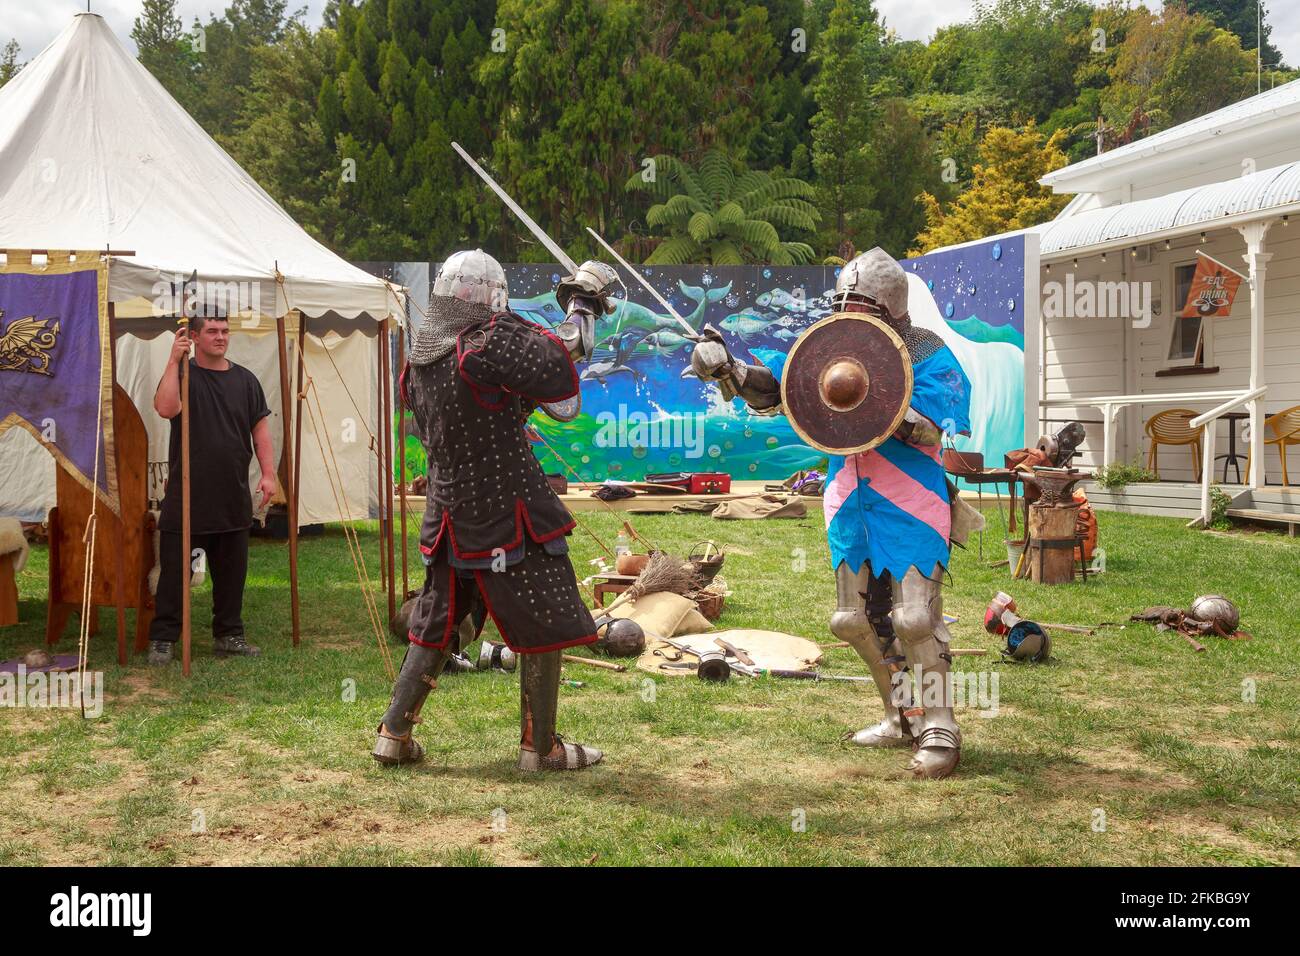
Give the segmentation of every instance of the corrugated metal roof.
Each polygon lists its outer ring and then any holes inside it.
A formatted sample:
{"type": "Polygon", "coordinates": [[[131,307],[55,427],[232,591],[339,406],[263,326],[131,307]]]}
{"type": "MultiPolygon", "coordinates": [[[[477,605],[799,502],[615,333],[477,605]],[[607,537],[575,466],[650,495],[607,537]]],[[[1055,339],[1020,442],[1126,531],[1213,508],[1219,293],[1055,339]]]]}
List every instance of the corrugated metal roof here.
{"type": "Polygon", "coordinates": [[[1209,225],[1220,219],[1300,203],[1300,161],[1260,171],[1248,176],[1192,188],[1164,196],[1108,207],[1054,220],[1036,228],[1041,237],[1041,254],[1045,256],[1076,248],[1127,239],[1136,239],[1178,227],[1209,225]]]}
{"type": "Polygon", "coordinates": [[[1063,185],[1081,176],[1122,165],[1144,157],[1175,149],[1189,142],[1203,141],[1221,135],[1227,130],[1263,120],[1272,115],[1285,115],[1300,112],[1300,79],[1279,86],[1165,130],[1047,174],[1040,181],[1047,185],[1063,185]]]}

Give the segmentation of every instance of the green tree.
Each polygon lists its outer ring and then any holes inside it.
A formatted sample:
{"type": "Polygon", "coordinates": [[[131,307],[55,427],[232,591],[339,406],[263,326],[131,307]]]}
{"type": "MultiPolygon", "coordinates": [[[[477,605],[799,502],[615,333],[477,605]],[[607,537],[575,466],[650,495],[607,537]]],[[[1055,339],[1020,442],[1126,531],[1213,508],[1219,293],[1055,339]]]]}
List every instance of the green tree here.
{"type": "Polygon", "coordinates": [[[0,87],[2,87],[20,71],[22,67],[17,61],[21,48],[15,39],[11,39],[0,51],[0,87]]]}
{"type": "MultiPolygon", "coordinates": [[[[508,49],[484,56],[480,70],[487,110],[499,123],[491,154],[492,165],[514,197],[576,258],[595,251],[583,227],[591,226],[610,239],[621,237],[628,227],[632,203],[620,188],[644,158],[666,149],[683,150],[694,118],[689,107],[694,83],[688,70],[644,47],[657,39],[658,22],[645,22],[640,4],[626,0],[502,0],[496,15],[508,49]]],[[[482,205],[499,213],[494,230],[498,247],[523,259],[550,259],[549,253],[532,241],[493,200],[482,205]]]]}
{"type": "Polygon", "coordinates": [[[177,0],[143,0],[141,12],[134,22],[131,36],[137,47],[138,59],[181,105],[189,109],[194,105],[196,89],[194,76],[195,60],[192,37],[184,32],[183,24],[177,12],[177,0]]]}
{"type": "Polygon", "coordinates": [[[695,169],[670,156],[653,156],[652,177],[639,171],[627,183],[628,189],[648,192],[664,201],[648,209],[647,224],[665,236],[646,260],[647,264],[676,265],[690,263],[733,265],[753,262],[779,265],[804,264],[813,260],[813,247],[801,241],[783,240],[780,235],[812,232],[820,215],[809,200],[816,195],[812,185],[792,177],[755,170],[739,170],[720,150],[709,150],[695,169]]]}
{"type": "Polygon", "coordinates": [[[194,55],[196,92],[189,110],[207,131],[219,139],[234,134],[241,115],[243,100],[251,81],[256,49],[280,42],[290,22],[285,15],[287,0],[233,0],[220,17],[212,15],[205,25],[195,21],[193,33],[198,39],[199,50],[194,55]]]}
{"type": "Polygon", "coordinates": [[[1177,124],[1245,98],[1255,92],[1255,58],[1241,48],[1237,37],[1203,17],[1171,4],[1156,15],[1142,9],[1134,9],[1134,21],[1109,73],[1111,82],[1100,96],[1102,114],[1117,133],[1110,136],[1110,146],[1177,124]]]}
{"type": "Polygon", "coordinates": [[[914,243],[917,236],[927,225],[926,208],[923,195],[948,196],[948,191],[942,177],[945,168],[936,153],[935,144],[918,117],[900,96],[883,101],[871,134],[868,173],[875,193],[871,208],[872,226],[856,248],[861,249],[878,245],[896,255],[900,255],[914,243]]]}
{"type": "Polygon", "coordinates": [[[825,32],[819,37],[816,56],[818,76],[812,91],[819,110],[811,119],[812,141],[812,164],[816,174],[817,200],[826,227],[820,239],[823,248],[836,253],[846,245],[857,247],[876,219],[868,210],[876,190],[869,175],[868,132],[874,119],[869,89],[871,77],[868,69],[879,61],[879,30],[874,11],[868,7],[869,20],[861,20],[852,0],[835,0],[825,32]]]}
{"type": "Polygon", "coordinates": [[[928,228],[917,237],[917,253],[1043,223],[1058,212],[1070,197],[1053,195],[1050,189],[1038,183],[1042,176],[1065,165],[1067,161],[1060,147],[1065,138],[1064,131],[1059,130],[1046,139],[1032,122],[1023,130],[1000,127],[988,131],[980,147],[981,162],[976,164],[971,187],[960,195],[945,212],[932,194],[924,194],[928,228]]]}
{"type": "Polygon", "coordinates": [[[333,149],[322,130],[315,107],[315,97],[334,63],[336,34],[328,28],[314,33],[298,22],[292,23],[279,42],[261,46],[253,50],[253,63],[246,95],[242,99],[235,133],[222,142],[232,156],[298,222],[315,237],[330,244],[336,237],[340,215],[334,196],[334,184],[341,174],[333,149]]]}
{"type": "MultiPolygon", "coordinates": [[[[1282,54],[1271,41],[1272,27],[1267,21],[1269,10],[1256,0],[1177,0],[1177,4],[1185,7],[1189,13],[1204,15],[1216,25],[1236,35],[1243,49],[1254,50],[1260,47],[1262,39],[1262,59],[1265,67],[1282,67],[1282,54]]],[[[1170,0],[1165,0],[1165,6],[1171,5],[1170,0]]]]}

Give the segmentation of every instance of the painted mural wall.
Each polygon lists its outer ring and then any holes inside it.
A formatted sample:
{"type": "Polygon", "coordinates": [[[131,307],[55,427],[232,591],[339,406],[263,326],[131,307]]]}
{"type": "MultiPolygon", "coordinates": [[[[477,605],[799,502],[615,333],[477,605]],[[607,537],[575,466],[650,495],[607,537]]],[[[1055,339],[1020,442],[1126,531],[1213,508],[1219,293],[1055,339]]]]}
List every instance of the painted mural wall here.
{"type": "MultiPolygon", "coordinates": [[[[562,425],[538,413],[531,420],[541,438],[535,449],[546,470],[595,481],[608,477],[637,481],[649,473],[681,471],[726,471],[736,479],[779,480],[800,469],[817,467],[826,456],[802,443],[785,418],[751,415],[742,401],[724,402],[715,386],[701,382],[689,372],[690,345],[680,325],[637,284],[625,277],[629,284],[616,312],[598,326],[596,355],[581,368],[583,411],[575,421],[562,425]]],[[[1000,465],[1005,452],[1023,445],[1025,254],[1023,239],[1015,237],[903,261],[910,283],[909,307],[914,321],[937,332],[954,352],[972,383],[972,435],[955,437],[956,448],[983,451],[987,463],[1000,465]]],[[[838,267],[641,267],[642,273],[695,330],[709,323],[720,329],[734,355],[748,359],[752,347],[787,351],[802,330],[832,313],[831,298],[838,267]]],[[[557,265],[506,265],[513,311],[547,327],[563,318],[552,292],[562,273],[557,265]]],[[[374,263],[364,265],[410,287],[414,301],[423,305],[436,264],[396,263],[384,268],[374,263]]],[[[423,454],[415,437],[407,438],[407,473],[424,473],[423,454]]],[[[415,308],[409,324],[414,335],[422,316],[415,308]]]]}

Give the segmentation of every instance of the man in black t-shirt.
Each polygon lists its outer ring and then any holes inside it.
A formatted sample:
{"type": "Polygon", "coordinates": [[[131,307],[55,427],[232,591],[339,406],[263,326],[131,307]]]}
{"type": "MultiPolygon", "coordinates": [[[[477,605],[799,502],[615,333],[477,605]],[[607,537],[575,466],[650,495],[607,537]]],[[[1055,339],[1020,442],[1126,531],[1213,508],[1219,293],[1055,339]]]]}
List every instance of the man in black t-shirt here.
{"type": "Polygon", "coordinates": [[[180,368],[183,361],[189,360],[191,567],[204,567],[213,581],[213,635],[215,656],[257,656],[261,651],[246,642],[242,617],[242,601],[248,561],[249,528],[252,522],[252,503],[248,485],[249,464],[255,450],[261,470],[259,508],[267,503],[276,491],[275,467],[268,417],[270,413],[261,385],[249,370],[226,359],[230,328],[225,318],[197,317],[191,320],[190,331],[179,331],[153,401],[156,412],[171,422],[168,481],[160,512],[161,569],[156,596],[156,612],[150,630],[150,664],[169,664],[180,630],[185,561],[181,553],[182,497],[180,368]],[[188,359],[191,342],[195,345],[194,359],[188,359]]]}

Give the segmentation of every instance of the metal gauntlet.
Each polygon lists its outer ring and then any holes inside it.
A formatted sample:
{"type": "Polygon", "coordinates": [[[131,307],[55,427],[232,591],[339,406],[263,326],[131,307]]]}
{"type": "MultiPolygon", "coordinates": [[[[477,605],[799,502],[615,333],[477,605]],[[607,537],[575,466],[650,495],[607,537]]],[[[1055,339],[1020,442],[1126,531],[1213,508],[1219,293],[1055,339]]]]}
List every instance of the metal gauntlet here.
{"type": "Polygon", "coordinates": [[[910,444],[929,446],[940,444],[943,434],[941,429],[909,407],[905,414],[904,421],[897,432],[903,440],[910,444]]]}
{"type": "Polygon", "coordinates": [[[780,410],[781,395],[779,384],[770,369],[762,365],[753,365],[737,362],[734,366],[731,376],[718,382],[724,398],[729,399],[740,396],[755,413],[765,415],[776,415],[780,410]]]}
{"type": "Polygon", "coordinates": [[[614,311],[614,305],[609,299],[618,282],[617,275],[607,264],[594,260],[589,260],[578,267],[575,273],[562,279],[556,289],[557,302],[565,310],[566,318],[554,331],[568,349],[571,358],[576,362],[588,359],[594,349],[595,333],[594,329],[597,319],[614,311]]]}

